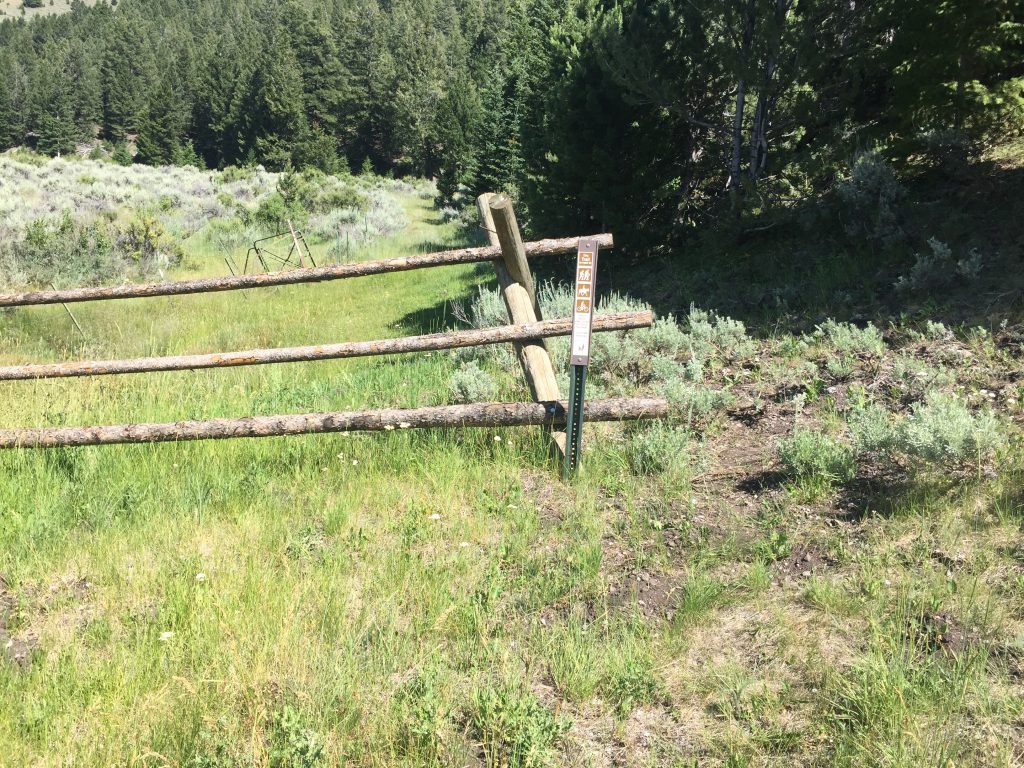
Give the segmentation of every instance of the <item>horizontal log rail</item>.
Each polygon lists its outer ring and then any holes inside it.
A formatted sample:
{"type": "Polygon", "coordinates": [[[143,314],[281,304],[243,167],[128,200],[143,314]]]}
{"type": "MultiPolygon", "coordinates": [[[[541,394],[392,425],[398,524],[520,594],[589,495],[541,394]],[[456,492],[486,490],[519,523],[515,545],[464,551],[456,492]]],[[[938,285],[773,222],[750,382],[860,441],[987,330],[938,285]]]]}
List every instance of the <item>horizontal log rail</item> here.
{"type": "MultiPolygon", "coordinates": [[[[283,348],[259,349],[219,353],[137,358],[122,360],[86,361],[0,366],[0,381],[7,381],[109,375],[148,372],[189,370],[335,359],[448,349],[570,335],[572,327],[570,318],[524,324],[446,332],[381,340],[283,348]]],[[[653,316],[650,311],[616,313],[595,317],[593,331],[627,330],[652,326],[653,316]]]]}
{"type": "MultiPolygon", "coordinates": [[[[245,274],[148,284],[133,284],[0,294],[0,307],[8,307],[178,295],[227,291],[319,282],[438,266],[465,264],[502,259],[501,247],[488,246],[456,249],[411,256],[249,275],[245,274]]],[[[526,254],[533,257],[575,253],[580,237],[533,241],[525,244],[526,254]]],[[[594,235],[602,249],[611,248],[614,242],[611,234],[594,235]]]]}
{"type": "MultiPolygon", "coordinates": [[[[169,442],[358,431],[378,431],[418,428],[528,426],[544,425],[556,428],[565,424],[567,404],[563,401],[534,403],[485,403],[417,408],[267,416],[127,425],[0,430],[0,449],[69,447],[137,443],[169,442]]],[[[667,401],[662,398],[640,397],[590,400],[584,406],[584,421],[613,421],[660,418],[667,414],[667,401]]]]}

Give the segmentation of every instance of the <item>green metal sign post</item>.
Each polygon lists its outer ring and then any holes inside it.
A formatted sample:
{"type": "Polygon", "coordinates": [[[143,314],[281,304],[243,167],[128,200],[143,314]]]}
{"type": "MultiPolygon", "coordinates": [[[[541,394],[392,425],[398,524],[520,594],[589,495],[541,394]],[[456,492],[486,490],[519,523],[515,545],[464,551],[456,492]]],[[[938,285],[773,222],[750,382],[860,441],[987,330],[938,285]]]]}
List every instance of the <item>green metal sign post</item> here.
{"type": "Polygon", "coordinates": [[[567,420],[566,447],[563,468],[563,478],[568,479],[576,475],[579,469],[581,449],[586,376],[590,358],[593,311],[595,296],[598,244],[593,238],[580,239],[578,251],[574,298],[573,322],[570,351],[571,377],[567,420]]]}

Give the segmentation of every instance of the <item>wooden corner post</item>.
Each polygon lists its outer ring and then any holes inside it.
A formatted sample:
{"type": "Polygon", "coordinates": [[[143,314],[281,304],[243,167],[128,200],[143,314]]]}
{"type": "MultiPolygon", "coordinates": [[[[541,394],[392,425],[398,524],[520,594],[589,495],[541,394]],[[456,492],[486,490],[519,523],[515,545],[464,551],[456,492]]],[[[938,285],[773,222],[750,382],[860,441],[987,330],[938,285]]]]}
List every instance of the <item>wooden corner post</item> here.
{"type": "MultiPolygon", "coordinates": [[[[478,196],[477,203],[482,225],[492,246],[501,246],[502,259],[494,262],[500,288],[512,323],[516,324],[538,322],[541,317],[534,280],[529,267],[524,246],[511,201],[505,196],[486,193],[478,196]]],[[[516,351],[532,396],[536,402],[559,402],[561,398],[554,367],[543,339],[537,339],[515,344],[516,351]]],[[[552,440],[560,455],[565,456],[566,434],[560,431],[551,433],[552,440]]]]}

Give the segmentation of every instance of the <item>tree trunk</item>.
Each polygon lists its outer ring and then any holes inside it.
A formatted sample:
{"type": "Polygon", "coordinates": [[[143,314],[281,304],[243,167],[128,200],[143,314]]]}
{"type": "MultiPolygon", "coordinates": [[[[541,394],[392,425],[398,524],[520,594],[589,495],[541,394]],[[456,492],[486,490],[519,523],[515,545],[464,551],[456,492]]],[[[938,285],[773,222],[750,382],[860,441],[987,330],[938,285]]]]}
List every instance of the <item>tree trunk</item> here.
{"type": "Polygon", "coordinates": [[[755,184],[766,169],[769,148],[767,134],[770,113],[776,100],[775,87],[775,79],[788,12],[792,4],[792,0],[776,0],[774,12],[772,36],[766,57],[758,94],[758,99],[751,129],[748,175],[751,180],[755,184]]]}
{"type": "Polygon", "coordinates": [[[756,0],[748,0],[743,7],[743,28],[738,47],[739,70],[737,74],[737,83],[732,132],[732,148],[730,166],[729,190],[734,213],[738,216],[742,209],[743,185],[741,169],[743,141],[743,125],[747,85],[747,74],[749,70],[756,14],[756,0]]]}

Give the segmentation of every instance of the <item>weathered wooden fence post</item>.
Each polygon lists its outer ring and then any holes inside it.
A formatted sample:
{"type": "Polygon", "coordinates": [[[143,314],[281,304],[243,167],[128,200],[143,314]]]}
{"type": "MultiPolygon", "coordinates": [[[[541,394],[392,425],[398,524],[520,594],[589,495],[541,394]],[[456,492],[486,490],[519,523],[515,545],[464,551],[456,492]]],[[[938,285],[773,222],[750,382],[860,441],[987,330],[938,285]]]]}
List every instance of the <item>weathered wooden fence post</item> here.
{"type": "MultiPolygon", "coordinates": [[[[502,260],[494,262],[499,284],[512,324],[539,322],[541,314],[537,300],[535,283],[532,276],[511,201],[505,196],[485,193],[477,199],[482,224],[492,245],[501,245],[502,260]]],[[[553,365],[546,345],[542,339],[516,344],[516,350],[533,398],[538,402],[560,401],[561,397],[553,365]]],[[[552,432],[551,437],[560,454],[564,456],[566,443],[565,432],[552,432]]]]}

